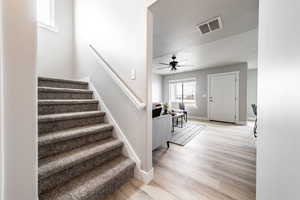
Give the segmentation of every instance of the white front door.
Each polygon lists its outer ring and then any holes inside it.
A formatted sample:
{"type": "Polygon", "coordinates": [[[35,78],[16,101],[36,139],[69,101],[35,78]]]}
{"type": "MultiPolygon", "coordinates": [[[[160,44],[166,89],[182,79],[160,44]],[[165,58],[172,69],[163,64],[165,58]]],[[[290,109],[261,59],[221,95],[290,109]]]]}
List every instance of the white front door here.
{"type": "Polygon", "coordinates": [[[238,86],[239,74],[235,72],[234,73],[214,74],[208,76],[209,85],[208,92],[209,90],[208,103],[208,114],[209,120],[219,121],[226,122],[236,122],[238,117],[238,86]]]}

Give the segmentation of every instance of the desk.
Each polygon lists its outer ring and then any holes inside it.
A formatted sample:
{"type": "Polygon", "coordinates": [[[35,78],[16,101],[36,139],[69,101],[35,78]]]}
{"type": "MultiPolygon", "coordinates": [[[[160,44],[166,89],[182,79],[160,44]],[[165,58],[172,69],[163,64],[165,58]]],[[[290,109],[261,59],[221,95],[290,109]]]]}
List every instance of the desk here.
{"type": "Polygon", "coordinates": [[[153,142],[152,143],[152,148],[153,150],[159,148],[157,147],[168,145],[169,142],[168,142],[171,138],[172,137],[171,128],[172,127],[171,120],[171,115],[162,115],[153,119],[152,128],[153,135],[152,138],[153,142]]]}

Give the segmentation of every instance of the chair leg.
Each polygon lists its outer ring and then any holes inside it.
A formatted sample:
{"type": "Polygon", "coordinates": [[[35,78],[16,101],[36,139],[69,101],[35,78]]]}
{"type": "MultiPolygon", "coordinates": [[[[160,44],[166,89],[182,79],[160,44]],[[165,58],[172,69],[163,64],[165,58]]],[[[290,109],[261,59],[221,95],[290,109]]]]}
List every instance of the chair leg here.
{"type": "Polygon", "coordinates": [[[257,137],[257,118],[255,121],[254,130],[253,128],[254,136],[256,139],[257,137]]]}

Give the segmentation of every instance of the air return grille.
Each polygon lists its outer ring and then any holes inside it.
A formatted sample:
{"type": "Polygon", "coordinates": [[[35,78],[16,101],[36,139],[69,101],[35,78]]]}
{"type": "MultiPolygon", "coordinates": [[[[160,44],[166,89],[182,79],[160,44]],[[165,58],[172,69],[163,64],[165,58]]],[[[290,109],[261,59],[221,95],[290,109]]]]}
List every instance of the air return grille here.
{"type": "Polygon", "coordinates": [[[214,18],[205,22],[200,24],[200,25],[197,26],[200,30],[202,34],[207,34],[214,31],[218,30],[222,28],[222,24],[221,17],[218,17],[214,18]]]}

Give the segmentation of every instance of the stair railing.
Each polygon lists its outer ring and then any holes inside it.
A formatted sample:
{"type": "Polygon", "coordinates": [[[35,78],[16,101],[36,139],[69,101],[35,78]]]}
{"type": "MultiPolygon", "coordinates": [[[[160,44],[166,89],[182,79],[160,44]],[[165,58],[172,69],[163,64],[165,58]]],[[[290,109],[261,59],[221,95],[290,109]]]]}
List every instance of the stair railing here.
{"type": "Polygon", "coordinates": [[[89,46],[92,51],[96,57],[97,58],[101,60],[105,65],[104,66],[105,71],[107,72],[120,88],[133,103],[137,108],[138,110],[142,110],[145,109],[146,105],[134,92],[125,82],[111,66],[96,49],[93,45],[89,44],[89,46]]]}

